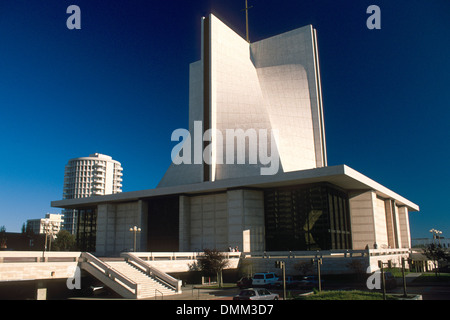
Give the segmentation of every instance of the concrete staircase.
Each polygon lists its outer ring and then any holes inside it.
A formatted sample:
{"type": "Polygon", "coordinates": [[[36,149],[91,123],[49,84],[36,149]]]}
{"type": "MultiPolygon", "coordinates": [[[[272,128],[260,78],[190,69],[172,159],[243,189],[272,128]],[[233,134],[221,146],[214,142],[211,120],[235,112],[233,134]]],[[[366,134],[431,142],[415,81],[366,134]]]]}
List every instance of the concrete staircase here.
{"type": "Polygon", "coordinates": [[[123,261],[107,261],[106,263],[111,266],[111,268],[124,275],[128,278],[134,282],[138,284],[138,291],[137,298],[142,299],[161,296],[162,297],[169,295],[177,294],[176,290],[175,290],[157,279],[151,277],[138,267],[131,262],[123,261]]]}
{"type": "Polygon", "coordinates": [[[107,286],[123,297],[129,299],[142,299],[155,297],[155,299],[159,296],[163,299],[168,295],[181,294],[181,289],[182,281],[172,277],[166,273],[151,266],[138,257],[130,253],[123,253],[121,258],[112,260],[107,258],[102,260],[87,252],[82,252],[80,258],[81,268],[89,273],[102,282],[107,286]]]}

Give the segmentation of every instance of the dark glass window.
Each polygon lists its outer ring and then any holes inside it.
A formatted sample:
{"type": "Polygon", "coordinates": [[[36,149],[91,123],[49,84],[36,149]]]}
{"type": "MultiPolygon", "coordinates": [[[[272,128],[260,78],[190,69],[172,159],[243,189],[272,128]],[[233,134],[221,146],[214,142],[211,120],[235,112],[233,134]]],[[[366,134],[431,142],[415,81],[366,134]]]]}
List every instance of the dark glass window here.
{"type": "Polygon", "coordinates": [[[179,251],[179,196],[168,196],[170,197],[155,198],[148,200],[148,226],[147,250],[156,252],[179,251]]]}
{"type": "Polygon", "coordinates": [[[266,251],[302,250],[351,249],[349,212],[348,207],[348,197],[346,193],[328,184],[323,184],[306,185],[283,188],[268,189],[264,191],[265,207],[266,251]]]}
{"type": "Polygon", "coordinates": [[[77,234],[76,241],[77,239],[77,246],[80,251],[95,252],[96,248],[96,242],[97,220],[97,208],[84,208],[82,209],[78,209],[77,234]]]}

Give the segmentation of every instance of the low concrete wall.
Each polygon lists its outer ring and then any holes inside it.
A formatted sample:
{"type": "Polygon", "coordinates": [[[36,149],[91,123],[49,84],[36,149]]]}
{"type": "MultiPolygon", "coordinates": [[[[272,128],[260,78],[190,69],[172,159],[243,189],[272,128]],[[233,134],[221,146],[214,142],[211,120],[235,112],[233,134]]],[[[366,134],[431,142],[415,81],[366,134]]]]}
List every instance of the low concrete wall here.
{"type": "MultiPolygon", "coordinates": [[[[183,272],[194,271],[199,270],[196,268],[197,260],[162,260],[158,261],[144,261],[154,267],[167,273],[183,272]]],[[[237,269],[239,265],[240,259],[229,259],[229,265],[224,269],[237,269]]]]}
{"type": "Polygon", "coordinates": [[[34,280],[49,279],[65,279],[74,277],[76,268],[78,264],[77,262],[50,262],[48,263],[6,263],[0,264],[0,281],[34,280]]]}
{"type": "Polygon", "coordinates": [[[74,277],[76,269],[81,252],[51,252],[23,251],[8,251],[6,252],[0,252],[0,281],[38,280],[47,279],[65,279],[74,277]]]}
{"type": "MultiPolygon", "coordinates": [[[[390,261],[397,267],[401,266],[401,258],[408,258],[410,253],[408,249],[372,249],[370,250],[352,250],[286,252],[232,253],[226,253],[230,262],[227,269],[236,270],[243,274],[252,274],[258,272],[281,272],[275,266],[275,261],[280,260],[284,261],[286,266],[286,272],[292,276],[300,273],[298,265],[303,263],[309,266],[312,273],[316,272],[317,264],[311,265],[311,258],[322,257],[321,274],[342,274],[355,273],[357,269],[361,272],[371,273],[378,270],[378,260],[385,262],[390,261]]],[[[42,252],[0,252],[0,281],[34,280],[45,279],[62,279],[73,278],[81,252],[46,252],[44,256],[42,252]]],[[[191,252],[159,253],[144,252],[135,254],[150,265],[166,273],[180,273],[198,270],[196,267],[197,259],[203,253],[191,252]]]]}
{"type": "MultiPolygon", "coordinates": [[[[202,256],[202,253],[192,252],[183,252],[165,253],[155,252],[157,253],[149,252],[138,252],[134,254],[143,260],[150,265],[158,269],[167,273],[175,273],[193,271],[197,271],[197,258],[202,256]]],[[[237,269],[239,266],[241,253],[225,253],[229,261],[228,266],[224,269],[237,269]]]]}

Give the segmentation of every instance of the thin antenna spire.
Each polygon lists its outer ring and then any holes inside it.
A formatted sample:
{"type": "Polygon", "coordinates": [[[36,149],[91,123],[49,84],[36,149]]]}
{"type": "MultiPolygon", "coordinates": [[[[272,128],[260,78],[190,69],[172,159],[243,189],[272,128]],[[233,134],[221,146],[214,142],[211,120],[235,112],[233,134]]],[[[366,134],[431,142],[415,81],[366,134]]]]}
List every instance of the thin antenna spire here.
{"type": "Polygon", "coordinates": [[[248,13],[249,9],[253,8],[253,6],[249,7],[248,6],[248,0],[245,0],[245,7],[246,8],[240,11],[244,11],[245,10],[246,14],[246,38],[247,42],[251,43],[250,42],[249,37],[249,24],[248,13]]]}

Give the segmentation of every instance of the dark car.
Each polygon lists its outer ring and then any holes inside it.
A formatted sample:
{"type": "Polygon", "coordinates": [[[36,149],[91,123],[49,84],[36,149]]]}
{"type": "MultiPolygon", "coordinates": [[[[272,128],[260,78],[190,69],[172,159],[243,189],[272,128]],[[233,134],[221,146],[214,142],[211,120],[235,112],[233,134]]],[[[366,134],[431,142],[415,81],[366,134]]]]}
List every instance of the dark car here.
{"type": "Polygon", "coordinates": [[[264,288],[250,288],[248,289],[242,290],[239,294],[239,295],[233,297],[233,300],[277,300],[279,299],[279,295],[271,292],[264,288]]]}
{"type": "MultiPolygon", "coordinates": [[[[289,288],[295,288],[299,286],[300,282],[299,278],[294,276],[286,276],[285,279],[286,287],[289,288]]],[[[278,289],[279,288],[283,287],[283,280],[284,279],[280,278],[276,281],[275,285],[278,289]]]]}
{"type": "Polygon", "coordinates": [[[248,277],[243,277],[237,281],[237,286],[242,289],[243,288],[248,288],[252,286],[252,278],[248,277]]]}
{"type": "MultiPolygon", "coordinates": [[[[319,281],[317,276],[303,276],[299,282],[298,286],[302,288],[311,288],[318,287],[319,281]]],[[[323,280],[321,280],[321,285],[323,284],[323,280]]]]}

